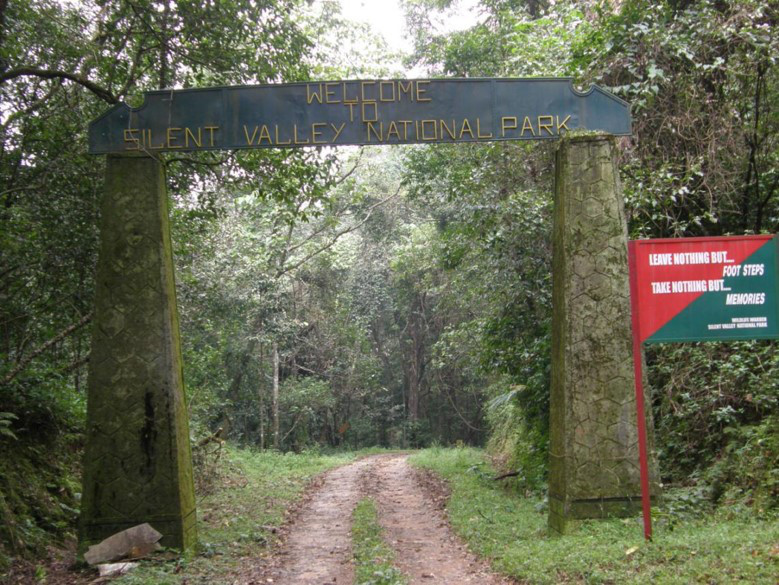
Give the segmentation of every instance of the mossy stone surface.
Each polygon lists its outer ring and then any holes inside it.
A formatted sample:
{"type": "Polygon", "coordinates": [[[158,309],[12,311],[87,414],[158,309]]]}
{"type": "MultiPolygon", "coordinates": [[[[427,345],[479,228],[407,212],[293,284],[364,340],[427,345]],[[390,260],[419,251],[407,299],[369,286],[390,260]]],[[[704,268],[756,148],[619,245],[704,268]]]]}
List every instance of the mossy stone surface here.
{"type": "MultiPolygon", "coordinates": [[[[615,140],[608,135],[587,135],[562,139],[557,153],[553,242],[553,289],[552,378],[550,413],[550,435],[549,526],[554,531],[564,533],[567,521],[575,519],[633,515],[641,510],[641,502],[627,251],[627,229],[617,165],[615,140]]],[[[654,457],[650,468],[656,477],[654,457]]]]}
{"type": "Polygon", "coordinates": [[[121,530],[146,522],[163,534],[161,545],[184,550],[196,543],[195,504],[187,414],[185,402],[166,190],[162,164],[149,156],[108,156],[106,175],[106,189],[102,205],[101,236],[88,389],[87,440],[84,459],[80,541],[81,550],[121,530]]]}

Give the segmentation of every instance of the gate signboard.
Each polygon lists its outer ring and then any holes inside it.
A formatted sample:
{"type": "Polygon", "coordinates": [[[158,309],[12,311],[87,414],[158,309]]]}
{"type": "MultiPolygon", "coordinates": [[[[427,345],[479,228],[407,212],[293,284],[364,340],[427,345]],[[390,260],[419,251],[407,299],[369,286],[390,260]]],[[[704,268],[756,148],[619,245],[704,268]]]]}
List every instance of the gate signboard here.
{"type": "Polygon", "coordinates": [[[554,334],[553,387],[551,439],[560,506],[550,510],[550,527],[563,529],[567,519],[632,514],[639,486],[635,476],[629,359],[628,278],[623,246],[614,246],[613,234],[626,234],[614,136],[631,134],[630,105],[600,88],[577,91],[571,79],[534,78],[530,79],[436,79],[339,81],[152,91],[137,109],[119,103],[89,125],[89,153],[107,154],[106,189],[101,216],[101,242],[89,379],[86,462],[83,479],[80,539],[82,548],[122,528],[149,522],[163,534],[162,545],[185,549],[195,544],[195,503],[191,469],[163,161],[160,152],[398,144],[471,143],[517,140],[545,140],[562,138],[556,161],[555,266],[584,266],[586,274],[558,270],[553,331],[575,331],[575,336],[554,334]],[[569,408],[554,410],[558,404],[585,404],[596,393],[602,398],[595,417],[569,408]],[[580,444],[581,436],[592,437],[599,449],[580,444]],[[606,273],[614,285],[603,286],[606,273]],[[608,460],[610,474],[601,471],[608,460]]]}
{"type": "Polygon", "coordinates": [[[206,150],[349,145],[377,145],[444,142],[448,143],[551,139],[573,130],[603,131],[615,135],[629,135],[631,131],[629,104],[595,85],[585,92],[577,92],[569,78],[493,79],[474,79],[357,80],[152,91],[145,94],[144,104],[136,109],[120,103],[92,123],[89,130],[89,153],[97,154],[149,151],[206,150]]]}
{"type": "Polygon", "coordinates": [[[773,339],[779,336],[779,297],[777,293],[777,237],[770,235],[757,236],[644,240],[630,241],[631,272],[635,275],[634,303],[638,313],[638,336],[642,343],[760,339],[773,339]]]}

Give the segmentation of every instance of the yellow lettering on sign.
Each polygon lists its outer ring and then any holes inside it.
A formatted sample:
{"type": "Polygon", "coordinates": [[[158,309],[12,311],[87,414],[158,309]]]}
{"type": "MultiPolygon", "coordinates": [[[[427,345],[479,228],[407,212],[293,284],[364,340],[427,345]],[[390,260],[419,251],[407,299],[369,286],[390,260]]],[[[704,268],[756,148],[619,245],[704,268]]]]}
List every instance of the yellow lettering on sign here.
{"type": "Polygon", "coordinates": [[[481,134],[480,122],[480,118],[477,118],[477,137],[480,139],[486,139],[494,137],[492,133],[488,134],[481,134]]]}
{"type": "Polygon", "coordinates": [[[392,102],[396,101],[395,83],[391,81],[381,81],[379,84],[379,101],[384,102],[392,102]],[[388,84],[391,89],[391,97],[385,97],[384,89],[388,84]]]}
{"type": "Polygon", "coordinates": [[[306,84],[307,96],[307,104],[311,104],[315,98],[321,105],[322,101],[322,86],[321,82],[318,86],[318,91],[311,91],[311,84],[306,84]]]}
{"type": "Polygon", "coordinates": [[[506,130],[516,130],[518,126],[518,121],[516,117],[501,117],[501,137],[506,137],[506,130]]]}
{"type": "Polygon", "coordinates": [[[126,150],[139,150],[141,145],[139,138],[135,135],[140,131],[137,129],[125,129],[123,132],[124,142],[134,146],[126,146],[126,150]]]}
{"type": "Polygon", "coordinates": [[[566,123],[570,120],[571,116],[572,115],[568,115],[561,123],[559,116],[556,117],[557,123],[557,133],[559,134],[561,129],[571,130],[567,127],[566,123]]]}
{"type": "Polygon", "coordinates": [[[173,144],[178,141],[179,137],[175,136],[175,132],[181,132],[183,128],[175,127],[168,127],[166,130],[166,142],[167,148],[172,149],[179,149],[184,146],[173,144]]]}
{"type": "Polygon", "coordinates": [[[437,131],[437,125],[435,120],[422,120],[421,125],[421,129],[422,141],[428,141],[437,140],[438,136],[437,131]],[[432,125],[433,136],[428,136],[426,129],[426,125],[432,125]]]}
{"type": "Polygon", "coordinates": [[[375,135],[379,142],[383,142],[383,123],[379,123],[379,130],[377,131],[374,123],[369,121],[370,122],[366,122],[367,136],[367,141],[370,142],[371,140],[371,132],[372,130],[374,135],[375,135]]]}
{"type": "Polygon", "coordinates": [[[369,86],[375,86],[375,81],[362,81],[361,84],[361,95],[362,101],[375,101],[375,95],[372,97],[366,97],[366,88],[369,86]]]}
{"type": "Polygon", "coordinates": [[[243,128],[246,139],[247,144],[249,145],[253,145],[254,140],[259,129],[258,125],[254,127],[251,137],[249,135],[248,131],[248,127],[245,125],[243,125],[243,128]]]}
{"type": "Polygon", "coordinates": [[[325,99],[326,103],[330,104],[335,103],[339,103],[339,99],[331,99],[331,96],[335,96],[335,88],[339,84],[335,83],[325,83],[325,99]]]}
{"type": "Polygon", "coordinates": [[[354,122],[354,109],[355,105],[359,102],[345,102],[346,103],[344,105],[348,106],[350,111],[350,122],[354,122]]]}
{"type": "Polygon", "coordinates": [[[474,135],[470,124],[467,118],[463,120],[463,123],[458,138],[462,140],[463,136],[466,132],[470,135],[471,139],[473,139],[474,135]]]}
{"type": "Polygon", "coordinates": [[[275,125],[275,144],[278,145],[287,145],[291,144],[291,140],[287,140],[286,142],[280,140],[279,137],[279,129],[278,125],[275,125]]]}
{"type": "Polygon", "coordinates": [[[523,122],[523,126],[521,131],[520,136],[524,136],[525,131],[529,129],[532,135],[534,136],[536,135],[534,129],[530,120],[528,116],[525,116],[523,122]]]}
{"type": "Polygon", "coordinates": [[[451,129],[449,128],[444,120],[440,120],[441,135],[442,140],[445,132],[450,136],[452,140],[456,140],[456,123],[454,119],[451,119],[452,125],[451,129]]]}
{"type": "Polygon", "coordinates": [[[294,144],[299,145],[309,144],[309,139],[301,140],[298,139],[298,131],[297,126],[295,123],[293,126],[293,130],[294,144]]]}
{"type": "Polygon", "coordinates": [[[370,101],[361,103],[362,119],[363,122],[374,122],[378,121],[378,114],[377,103],[374,101],[370,101]],[[369,119],[366,113],[366,106],[373,107],[373,117],[369,119]]]}
{"type": "Polygon", "coordinates": [[[411,120],[402,120],[398,121],[398,123],[403,125],[404,130],[403,137],[404,140],[408,140],[408,126],[413,123],[412,122],[411,120]]]}
{"type": "Polygon", "coordinates": [[[554,135],[554,132],[552,130],[554,121],[553,116],[549,115],[542,115],[538,117],[538,132],[540,136],[543,129],[550,135],[554,135]],[[541,122],[547,120],[549,122],[541,122]]]}
{"type": "Polygon", "coordinates": [[[342,102],[345,104],[355,104],[359,102],[359,95],[355,94],[352,98],[347,98],[347,83],[343,81],[342,86],[342,102]]]}
{"type": "Polygon", "coordinates": [[[219,130],[219,127],[215,126],[207,126],[203,128],[210,132],[210,146],[214,147],[214,135],[215,131],[219,130]]]}
{"type": "Polygon", "coordinates": [[[429,102],[433,100],[430,98],[426,98],[422,97],[428,90],[421,87],[422,84],[429,85],[431,81],[416,81],[416,102],[429,102]]]}
{"type": "Polygon", "coordinates": [[[342,123],[341,123],[340,127],[336,127],[335,125],[331,123],[330,125],[335,133],[331,143],[335,143],[338,138],[338,137],[343,130],[345,126],[346,122],[342,123]]]}
{"type": "Polygon", "coordinates": [[[388,126],[387,136],[386,134],[387,141],[394,134],[398,141],[400,138],[399,130],[395,121],[391,121],[388,126]]]}
{"type": "Polygon", "coordinates": [[[148,140],[147,144],[148,148],[155,149],[160,149],[164,148],[164,143],[160,143],[156,145],[153,144],[152,134],[152,130],[148,128],[147,132],[148,140]]]}
{"type": "Polygon", "coordinates": [[[401,101],[402,94],[406,94],[409,100],[409,101],[413,101],[413,82],[409,80],[404,88],[403,81],[398,81],[398,101],[401,101]]]}
{"type": "Polygon", "coordinates": [[[262,125],[258,141],[258,145],[262,144],[262,140],[267,140],[268,144],[272,145],[273,143],[270,134],[269,129],[267,125],[262,125]]]}
{"type": "Polygon", "coordinates": [[[317,127],[326,127],[327,123],[312,123],[311,128],[312,139],[312,143],[317,144],[324,144],[328,142],[326,140],[318,141],[317,138],[322,135],[321,131],[317,130],[317,127]]]}
{"type": "Polygon", "coordinates": [[[193,134],[191,130],[187,127],[185,130],[185,144],[188,149],[190,142],[190,136],[193,143],[198,147],[202,147],[202,130],[199,126],[197,129],[197,137],[193,134]]]}

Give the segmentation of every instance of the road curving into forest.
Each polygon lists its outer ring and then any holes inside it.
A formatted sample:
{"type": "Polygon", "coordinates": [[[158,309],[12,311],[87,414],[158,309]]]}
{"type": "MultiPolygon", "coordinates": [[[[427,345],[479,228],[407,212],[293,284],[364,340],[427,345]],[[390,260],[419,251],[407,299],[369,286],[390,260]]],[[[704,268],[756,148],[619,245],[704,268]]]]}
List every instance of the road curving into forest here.
{"type": "Polygon", "coordinates": [[[476,558],[452,532],[448,522],[428,484],[421,481],[419,473],[409,465],[405,454],[371,456],[328,472],[309,495],[287,528],[283,543],[258,575],[254,574],[245,584],[272,583],[276,585],[322,585],[327,584],[354,585],[351,539],[351,519],[355,505],[364,498],[371,497],[376,502],[386,542],[395,552],[396,565],[408,579],[410,585],[424,584],[469,585],[501,585],[513,582],[490,572],[487,564],[476,558]]]}

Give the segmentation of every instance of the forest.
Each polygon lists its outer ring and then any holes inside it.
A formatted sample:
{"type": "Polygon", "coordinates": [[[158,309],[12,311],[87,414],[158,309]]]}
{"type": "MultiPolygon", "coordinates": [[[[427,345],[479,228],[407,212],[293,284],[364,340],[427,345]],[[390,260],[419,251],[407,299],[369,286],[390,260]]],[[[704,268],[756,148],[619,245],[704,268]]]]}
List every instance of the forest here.
{"type": "MultiPolygon", "coordinates": [[[[403,79],[412,68],[428,77],[571,77],[578,89],[597,84],[632,104],[633,136],[619,138],[619,164],[630,238],[771,234],[779,231],[779,5],[769,0],[478,0],[471,26],[452,31],[440,25],[460,9],[458,0],[401,0],[413,52],[398,56],[370,26],[346,19],[337,0],[0,0],[0,576],[19,560],[43,558],[48,547],[73,540],[78,518],[91,330],[105,161],[87,153],[87,124],[116,103],[140,104],[146,90],[346,79],[403,79]]],[[[551,336],[551,235],[555,141],[175,153],[165,155],[189,422],[198,491],[210,492],[216,441],[226,449],[327,456],[361,449],[482,448],[499,471],[518,471],[510,490],[543,496],[547,481],[551,336]]],[[[774,341],[650,345],[645,354],[658,461],[663,486],[688,490],[676,506],[703,510],[738,508],[747,518],[775,518],[779,505],[779,349],[774,341]]]]}

